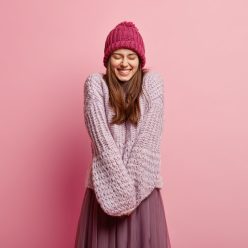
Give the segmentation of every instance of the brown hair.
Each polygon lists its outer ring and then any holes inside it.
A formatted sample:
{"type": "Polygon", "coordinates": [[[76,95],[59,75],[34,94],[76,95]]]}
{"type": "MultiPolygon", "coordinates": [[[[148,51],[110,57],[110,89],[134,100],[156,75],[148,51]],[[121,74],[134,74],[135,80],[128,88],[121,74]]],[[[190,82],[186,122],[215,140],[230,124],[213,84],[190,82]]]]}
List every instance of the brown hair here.
{"type": "Polygon", "coordinates": [[[127,121],[131,122],[132,124],[137,125],[140,115],[139,97],[142,93],[142,84],[144,75],[150,70],[145,68],[141,69],[141,63],[140,63],[137,71],[129,81],[125,82],[121,82],[116,76],[113,70],[111,69],[110,60],[109,60],[107,65],[106,72],[103,76],[106,82],[109,89],[109,103],[113,110],[115,114],[112,119],[111,124],[121,124],[127,121]]]}

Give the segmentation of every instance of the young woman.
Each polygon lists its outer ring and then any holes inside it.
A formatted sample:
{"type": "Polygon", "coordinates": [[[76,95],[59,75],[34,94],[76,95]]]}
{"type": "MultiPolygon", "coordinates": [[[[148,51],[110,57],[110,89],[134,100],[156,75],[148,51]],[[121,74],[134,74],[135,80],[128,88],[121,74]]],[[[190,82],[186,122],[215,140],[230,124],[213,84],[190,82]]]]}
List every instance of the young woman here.
{"type": "Polygon", "coordinates": [[[163,179],[160,174],[160,144],[163,126],[164,94],[164,85],[163,80],[159,73],[144,69],[145,61],[145,49],[143,40],[136,26],[131,22],[124,21],[118,24],[108,35],[105,44],[103,63],[106,68],[106,73],[92,73],[86,78],[84,86],[84,118],[88,133],[91,139],[92,161],[86,182],[86,189],[79,219],[75,243],[75,248],[171,248],[163,203],[160,191],[163,185],[163,179]]]}

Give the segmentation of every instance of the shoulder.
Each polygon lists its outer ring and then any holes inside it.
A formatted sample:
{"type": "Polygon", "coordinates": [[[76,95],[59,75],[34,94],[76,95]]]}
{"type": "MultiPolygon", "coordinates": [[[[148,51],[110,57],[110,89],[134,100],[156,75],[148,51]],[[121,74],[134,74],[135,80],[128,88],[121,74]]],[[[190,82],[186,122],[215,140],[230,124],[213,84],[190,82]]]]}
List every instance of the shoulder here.
{"type": "Polygon", "coordinates": [[[143,78],[143,88],[145,93],[149,96],[150,100],[152,100],[158,97],[163,97],[164,93],[164,81],[163,77],[160,72],[154,71],[150,71],[146,73],[143,78]]]}
{"type": "Polygon", "coordinates": [[[84,92],[85,96],[94,97],[101,97],[102,95],[102,86],[103,74],[99,72],[93,72],[89,74],[88,74],[86,78],[85,77],[84,88],[84,92]]]}
{"type": "Polygon", "coordinates": [[[93,72],[89,74],[88,75],[85,80],[85,85],[88,87],[96,87],[100,85],[101,84],[101,80],[104,78],[102,76],[103,74],[99,72],[93,72]]]}

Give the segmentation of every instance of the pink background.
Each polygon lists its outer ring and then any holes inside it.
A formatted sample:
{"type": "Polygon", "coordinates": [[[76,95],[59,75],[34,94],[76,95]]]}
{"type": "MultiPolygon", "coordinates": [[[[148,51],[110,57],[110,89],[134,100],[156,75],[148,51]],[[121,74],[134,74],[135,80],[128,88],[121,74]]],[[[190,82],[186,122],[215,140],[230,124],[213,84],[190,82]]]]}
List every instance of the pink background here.
{"type": "Polygon", "coordinates": [[[172,248],[244,248],[248,247],[247,229],[248,219],[247,179],[248,169],[248,117],[248,76],[247,72],[248,56],[248,5],[246,0],[226,1],[222,0],[200,1],[135,1],[125,0],[122,5],[119,1],[23,1],[5,1],[1,3],[1,68],[1,89],[0,93],[1,123],[0,135],[1,147],[0,200],[1,204],[0,219],[0,248],[66,248],[73,247],[77,223],[84,194],[85,171],[90,161],[90,141],[83,122],[83,85],[86,76],[92,72],[105,70],[102,61],[105,38],[110,30],[118,23],[124,20],[133,21],[141,31],[146,47],[147,67],[161,72],[165,80],[165,130],[163,138],[162,170],[166,185],[162,191],[172,248]]]}

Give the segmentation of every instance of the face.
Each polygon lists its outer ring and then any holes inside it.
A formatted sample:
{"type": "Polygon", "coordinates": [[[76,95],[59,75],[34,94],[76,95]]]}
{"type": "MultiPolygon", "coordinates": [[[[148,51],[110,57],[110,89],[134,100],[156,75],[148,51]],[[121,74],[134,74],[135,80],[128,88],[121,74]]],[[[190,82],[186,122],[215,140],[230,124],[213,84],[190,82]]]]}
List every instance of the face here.
{"type": "Polygon", "coordinates": [[[113,52],[110,57],[110,64],[117,78],[121,81],[127,81],[131,79],[138,69],[139,63],[139,58],[137,54],[137,53],[132,50],[128,49],[118,49],[113,52]]]}

